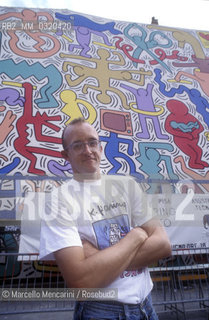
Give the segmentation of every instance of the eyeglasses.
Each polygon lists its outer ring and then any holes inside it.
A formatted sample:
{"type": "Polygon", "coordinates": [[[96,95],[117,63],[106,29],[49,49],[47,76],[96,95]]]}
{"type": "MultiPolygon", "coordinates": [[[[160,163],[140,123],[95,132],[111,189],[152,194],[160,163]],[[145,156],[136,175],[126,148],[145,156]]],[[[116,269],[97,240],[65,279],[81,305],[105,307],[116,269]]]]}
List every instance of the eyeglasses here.
{"type": "Polygon", "coordinates": [[[90,140],[86,142],[75,142],[69,145],[66,149],[66,150],[70,149],[77,154],[79,154],[83,152],[85,148],[86,145],[88,145],[89,149],[92,151],[96,151],[99,147],[101,143],[101,141],[94,139],[92,140],[90,140]]]}

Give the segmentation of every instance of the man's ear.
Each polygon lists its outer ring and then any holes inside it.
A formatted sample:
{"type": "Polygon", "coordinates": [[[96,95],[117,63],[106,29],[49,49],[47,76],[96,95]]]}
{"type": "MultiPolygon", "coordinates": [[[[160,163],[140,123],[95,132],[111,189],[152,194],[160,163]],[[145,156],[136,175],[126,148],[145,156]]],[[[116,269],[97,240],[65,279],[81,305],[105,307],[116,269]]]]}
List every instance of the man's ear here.
{"type": "Polygon", "coordinates": [[[62,150],[61,153],[62,157],[69,162],[69,158],[68,154],[66,150],[62,150]]]}

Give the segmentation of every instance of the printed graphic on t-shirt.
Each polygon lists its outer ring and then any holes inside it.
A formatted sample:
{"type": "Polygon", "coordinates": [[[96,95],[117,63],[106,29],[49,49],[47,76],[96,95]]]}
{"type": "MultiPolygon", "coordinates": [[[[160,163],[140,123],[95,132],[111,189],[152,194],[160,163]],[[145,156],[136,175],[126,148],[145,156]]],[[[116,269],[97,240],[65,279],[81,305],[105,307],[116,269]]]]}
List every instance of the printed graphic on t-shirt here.
{"type": "Polygon", "coordinates": [[[91,219],[93,220],[97,220],[101,218],[101,216],[103,217],[107,217],[108,215],[112,217],[113,212],[117,212],[119,214],[125,214],[127,211],[127,205],[125,201],[119,202],[121,201],[113,201],[110,203],[101,203],[91,207],[88,209],[87,210],[91,219]]]}
{"type": "Polygon", "coordinates": [[[140,268],[142,269],[135,270],[131,270],[122,272],[122,275],[121,273],[120,278],[136,277],[137,276],[142,274],[143,271],[144,273],[144,269],[140,268]]]}
{"type": "Polygon", "coordinates": [[[111,246],[120,241],[120,239],[124,237],[130,230],[130,226],[129,222],[128,215],[121,215],[113,218],[106,219],[95,222],[92,224],[95,233],[98,245],[98,248],[101,250],[110,246],[111,246]]]}

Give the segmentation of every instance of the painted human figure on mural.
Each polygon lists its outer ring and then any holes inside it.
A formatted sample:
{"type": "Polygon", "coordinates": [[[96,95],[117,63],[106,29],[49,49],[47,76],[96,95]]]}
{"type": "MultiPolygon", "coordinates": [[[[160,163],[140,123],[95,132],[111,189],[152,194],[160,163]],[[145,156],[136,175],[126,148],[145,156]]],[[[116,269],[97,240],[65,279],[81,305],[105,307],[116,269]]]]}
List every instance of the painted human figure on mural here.
{"type": "Polygon", "coordinates": [[[201,189],[200,187],[196,182],[194,186],[195,192],[196,193],[208,193],[209,191],[209,171],[207,171],[204,175],[200,174],[189,168],[187,166],[185,162],[185,160],[182,156],[178,156],[174,158],[174,163],[179,163],[180,165],[181,171],[185,173],[187,176],[192,178],[192,180],[197,180],[201,181],[200,186],[201,184],[201,189]],[[205,183],[203,182],[202,184],[202,181],[205,181],[205,183]]]}
{"type": "Polygon", "coordinates": [[[0,89],[0,101],[5,101],[8,105],[13,106],[14,106],[18,105],[22,107],[24,106],[25,98],[21,96],[18,90],[11,88],[4,88],[0,89]]]}
{"type": "MultiPolygon", "coordinates": [[[[170,72],[170,71],[169,67],[154,54],[150,49],[156,47],[167,48],[171,47],[172,43],[171,39],[166,36],[163,32],[159,31],[154,31],[150,33],[148,39],[147,36],[147,31],[142,27],[135,23],[132,23],[127,26],[124,30],[124,35],[133,42],[136,46],[136,48],[133,53],[133,58],[138,59],[141,55],[143,51],[144,51],[157,61],[163,67],[168,71],[170,72]],[[136,29],[139,33],[137,36],[136,31],[136,29]],[[132,31],[132,34],[129,32],[132,31]]],[[[133,62],[134,66],[137,67],[137,62],[133,62]]]]}
{"type": "MultiPolygon", "coordinates": [[[[55,97],[55,93],[60,90],[63,82],[63,77],[60,71],[52,63],[47,66],[43,66],[40,62],[30,63],[27,62],[26,59],[21,60],[18,63],[12,59],[7,59],[3,60],[0,60],[0,73],[6,75],[7,79],[11,79],[8,81],[2,81],[3,86],[10,86],[9,87],[14,85],[12,81],[17,81],[15,86],[21,87],[21,81],[17,85],[19,76],[23,79],[27,79],[34,78],[30,83],[34,83],[34,79],[39,85],[38,98],[34,99],[34,101],[38,108],[45,109],[57,108],[59,105],[59,103],[55,97]]],[[[12,101],[17,95],[10,91],[10,97],[11,98],[7,97],[7,104],[9,98],[10,106],[12,101]]],[[[23,108],[24,97],[17,97],[18,103],[23,108]]],[[[5,97],[3,100],[5,101],[5,97]]],[[[3,88],[6,89],[6,87],[3,88]]]]}
{"type": "MultiPolygon", "coordinates": [[[[10,109],[5,115],[1,123],[0,124],[0,144],[1,144],[5,141],[7,137],[14,128],[14,121],[15,121],[17,117],[10,109]]],[[[1,113],[1,109],[0,111],[1,113]]]]}
{"type": "MultiPolygon", "coordinates": [[[[11,110],[8,110],[5,115],[1,114],[2,111],[2,113],[6,110],[6,106],[0,106],[0,115],[1,115],[5,116],[0,124],[0,145],[4,143],[10,134],[14,129],[15,125],[15,121],[17,117],[11,110]]],[[[9,173],[18,166],[20,162],[20,158],[18,157],[14,157],[9,163],[9,160],[7,156],[3,152],[1,153],[0,154],[1,163],[0,161],[1,166],[0,170],[0,174],[7,174],[9,173]]],[[[15,106],[15,102],[13,98],[10,99],[8,95],[6,99],[6,92],[8,93],[9,92],[5,90],[3,96],[5,93],[5,99],[3,99],[3,97],[1,94],[3,89],[1,90],[0,91],[0,100],[8,100],[7,101],[7,102],[14,103],[15,106]]],[[[14,93],[13,90],[12,93],[14,93]]]]}
{"type": "Polygon", "coordinates": [[[19,56],[26,58],[46,58],[54,55],[60,50],[61,46],[60,41],[53,35],[49,33],[43,32],[40,25],[41,22],[44,30],[44,24],[46,26],[48,23],[48,26],[53,25],[54,19],[50,13],[46,11],[44,12],[36,12],[30,9],[25,9],[20,12],[10,12],[0,15],[0,21],[15,18],[20,21],[22,26],[22,31],[28,36],[24,38],[24,46],[20,46],[21,39],[20,34],[16,29],[16,27],[6,30],[10,37],[9,45],[13,52],[19,56]],[[43,16],[45,24],[41,21],[40,16],[43,20],[43,16]],[[28,46],[28,38],[30,42],[28,46]],[[33,51],[30,50],[33,48],[33,51]]]}
{"type": "MultiPolygon", "coordinates": [[[[16,168],[17,168],[20,163],[20,157],[16,157],[10,161],[11,162],[5,165],[1,165],[0,172],[0,174],[6,174],[10,173],[16,168]]],[[[0,159],[1,157],[4,161],[8,162],[8,158],[6,156],[2,155],[0,155],[0,159]]]]}
{"type": "Polygon", "coordinates": [[[102,38],[106,46],[112,46],[107,37],[104,33],[95,30],[91,30],[85,27],[79,26],[81,27],[74,27],[74,29],[76,33],[76,39],[78,43],[79,44],[70,44],[68,48],[69,48],[69,51],[73,51],[76,48],[81,49],[80,55],[89,58],[93,57],[89,54],[88,53],[91,49],[90,44],[92,35],[94,34],[102,38]]]}
{"type": "Polygon", "coordinates": [[[70,52],[75,50],[73,49],[81,49],[80,55],[87,58],[93,57],[87,53],[91,50],[90,43],[91,45],[92,36],[95,35],[98,37],[102,38],[104,43],[95,43],[107,47],[113,47],[104,31],[108,31],[113,34],[121,34],[121,31],[114,29],[115,22],[104,23],[104,24],[94,22],[87,18],[80,15],[73,14],[69,15],[62,14],[57,12],[55,15],[60,20],[68,22],[72,24],[72,30],[75,31],[76,36],[77,44],[71,43],[68,48],[70,52]]]}
{"type": "Polygon", "coordinates": [[[77,14],[63,14],[59,12],[56,12],[55,15],[56,18],[61,20],[62,21],[69,22],[73,28],[81,26],[85,28],[87,28],[94,31],[100,31],[98,32],[108,31],[112,34],[118,35],[116,34],[121,34],[121,31],[114,28],[116,23],[114,21],[103,23],[99,23],[90,19],[83,15],[77,14]]]}
{"type": "Polygon", "coordinates": [[[95,63],[96,67],[91,67],[88,65],[81,64],[81,62],[89,61],[89,59],[85,57],[80,58],[80,56],[65,54],[61,53],[60,57],[65,59],[63,66],[63,71],[66,72],[68,71],[68,66],[73,67],[73,71],[78,77],[74,79],[71,72],[67,73],[65,77],[67,82],[70,87],[73,87],[82,84],[83,85],[82,90],[83,94],[88,94],[89,89],[98,91],[97,98],[100,103],[107,104],[111,103],[112,98],[109,92],[115,93],[121,100],[122,105],[126,109],[130,109],[130,105],[127,105],[126,98],[123,92],[116,87],[111,85],[111,80],[115,80],[128,81],[128,82],[143,86],[145,82],[145,76],[150,76],[153,74],[149,71],[145,71],[142,67],[140,70],[124,69],[111,69],[110,66],[111,65],[124,67],[126,63],[124,57],[118,52],[114,51],[113,53],[117,60],[110,59],[111,56],[109,51],[105,49],[98,49],[97,53],[100,58],[91,58],[91,62],[95,63]],[[84,81],[89,78],[94,78],[98,84],[90,84],[84,81]],[[72,59],[79,59],[78,63],[72,62],[72,59]],[[136,74],[138,79],[134,79],[136,74]],[[66,60],[68,57],[69,61],[66,60]]]}
{"type": "Polygon", "coordinates": [[[201,59],[194,56],[192,58],[194,62],[192,63],[177,63],[175,62],[172,64],[176,67],[193,67],[197,69],[194,69],[193,74],[183,71],[179,71],[175,77],[175,80],[179,82],[182,76],[188,78],[196,80],[199,84],[206,95],[209,96],[209,58],[201,59]]]}
{"type": "Polygon", "coordinates": [[[49,172],[56,176],[60,176],[64,177],[66,176],[65,172],[66,173],[72,174],[72,170],[71,165],[67,162],[66,162],[63,164],[62,164],[55,160],[49,160],[47,164],[47,169],[48,167],[49,172]]]}
{"type": "Polygon", "coordinates": [[[188,108],[183,102],[176,100],[169,100],[166,105],[170,113],[167,117],[165,123],[165,127],[166,131],[172,135],[174,142],[179,149],[190,158],[188,163],[190,168],[199,169],[203,169],[209,166],[209,164],[202,160],[202,149],[198,145],[200,134],[204,129],[201,123],[192,115],[188,112],[188,108]]]}
{"type": "Polygon", "coordinates": [[[196,111],[200,114],[202,115],[204,121],[207,125],[209,128],[209,115],[208,111],[209,107],[209,103],[206,98],[202,95],[201,91],[198,90],[193,88],[191,90],[190,88],[185,86],[186,85],[180,85],[177,87],[172,87],[172,88],[168,90],[166,89],[167,85],[166,83],[161,80],[162,76],[161,73],[163,72],[159,69],[154,69],[156,75],[154,80],[159,84],[159,89],[162,94],[167,97],[173,97],[177,94],[181,94],[185,93],[189,95],[188,96],[190,100],[196,107],[196,111]]]}
{"type": "Polygon", "coordinates": [[[65,123],[65,125],[68,125],[73,119],[78,118],[83,116],[83,111],[81,110],[85,109],[85,113],[89,116],[86,116],[86,120],[91,124],[93,124],[97,117],[97,114],[95,109],[92,103],[89,103],[89,101],[83,99],[79,99],[74,91],[70,90],[63,90],[60,94],[60,98],[63,102],[65,104],[63,108],[62,107],[62,112],[68,116],[69,118],[65,123]]]}
{"type": "Polygon", "coordinates": [[[152,91],[154,86],[152,84],[148,84],[146,89],[142,88],[137,89],[131,86],[126,85],[124,84],[120,84],[120,87],[125,89],[129,91],[135,95],[136,101],[137,109],[133,109],[138,115],[141,128],[141,132],[136,133],[137,138],[148,139],[150,138],[150,133],[148,128],[147,121],[151,119],[154,126],[155,133],[157,138],[161,139],[166,140],[168,139],[168,135],[162,133],[162,132],[159,121],[158,116],[159,115],[163,113],[164,109],[160,106],[160,111],[156,111],[152,96],[152,91]]]}
{"type": "Polygon", "coordinates": [[[34,132],[33,133],[37,141],[41,142],[45,142],[61,144],[61,138],[44,134],[42,132],[42,127],[45,126],[56,132],[60,132],[60,127],[49,121],[60,121],[61,119],[60,115],[54,116],[50,116],[45,113],[36,112],[33,116],[33,106],[32,108],[33,100],[33,86],[29,83],[23,83],[22,86],[25,90],[25,104],[23,110],[23,116],[19,117],[16,123],[16,127],[18,135],[14,141],[14,149],[28,161],[29,161],[28,173],[43,175],[46,174],[44,170],[36,168],[37,157],[36,154],[41,154],[46,156],[50,156],[58,158],[61,158],[60,152],[55,150],[50,149],[46,147],[38,147],[34,145],[30,145],[30,137],[28,131],[28,126],[32,124],[34,132]]]}
{"type": "Polygon", "coordinates": [[[172,152],[174,149],[172,145],[167,143],[149,142],[141,142],[138,144],[140,155],[136,159],[141,163],[140,170],[149,176],[147,177],[154,180],[150,185],[149,190],[148,188],[148,193],[156,193],[158,189],[159,183],[155,183],[154,179],[155,180],[161,180],[166,179],[179,180],[178,175],[174,173],[170,155],[160,154],[159,150],[165,151],[172,152]],[[159,173],[163,170],[161,166],[163,162],[167,171],[163,174],[159,173]]]}
{"type": "Polygon", "coordinates": [[[110,132],[109,137],[104,136],[100,136],[100,140],[106,142],[106,144],[104,148],[105,155],[110,163],[111,163],[112,167],[108,172],[108,174],[116,174],[120,170],[122,166],[119,160],[117,159],[124,160],[125,160],[129,168],[128,168],[127,172],[130,172],[130,175],[132,175],[136,178],[140,180],[141,179],[143,179],[143,175],[138,172],[136,172],[136,167],[134,161],[133,162],[132,157],[134,154],[133,149],[134,145],[133,144],[133,140],[119,137],[116,133],[112,132],[110,132]],[[124,144],[129,146],[126,153],[120,151],[120,144],[124,144]]]}

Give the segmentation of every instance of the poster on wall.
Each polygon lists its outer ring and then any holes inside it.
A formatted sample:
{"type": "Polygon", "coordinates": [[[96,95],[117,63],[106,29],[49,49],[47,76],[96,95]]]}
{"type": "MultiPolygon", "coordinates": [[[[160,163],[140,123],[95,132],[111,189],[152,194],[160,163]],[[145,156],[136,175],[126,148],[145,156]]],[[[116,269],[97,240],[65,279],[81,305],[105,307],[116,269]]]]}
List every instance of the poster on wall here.
{"type": "MultiPolygon", "coordinates": [[[[209,139],[209,31],[200,31],[167,27],[154,24],[149,25],[132,22],[117,21],[66,10],[0,7],[0,189],[0,218],[11,222],[16,219],[16,196],[20,189],[20,180],[24,181],[24,177],[42,178],[47,177],[63,179],[72,177],[71,165],[60,156],[62,130],[75,118],[84,117],[98,132],[103,148],[101,170],[103,174],[132,175],[138,182],[145,180],[144,191],[151,195],[164,193],[163,182],[170,181],[171,194],[183,194],[179,201],[183,204],[188,195],[184,190],[185,181],[193,181],[195,197],[207,199],[209,187],[209,155],[208,151],[209,139]]],[[[173,246],[197,243],[191,237],[190,223],[187,224],[188,232],[183,232],[181,242],[174,241],[179,230],[178,226],[171,230],[173,246]]],[[[204,213],[199,209],[201,223],[197,232],[206,234],[201,241],[203,247],[208,245],[209,232],[208,221],[208,213],[204,213]]],[[[163,222],[168,232],[172,228],[164,218],[163,222]]],[[[183,220],[182,228],[186,227],[183,220]]]]}

